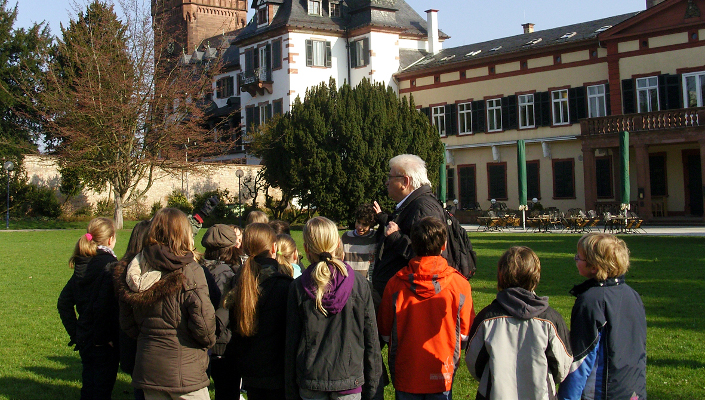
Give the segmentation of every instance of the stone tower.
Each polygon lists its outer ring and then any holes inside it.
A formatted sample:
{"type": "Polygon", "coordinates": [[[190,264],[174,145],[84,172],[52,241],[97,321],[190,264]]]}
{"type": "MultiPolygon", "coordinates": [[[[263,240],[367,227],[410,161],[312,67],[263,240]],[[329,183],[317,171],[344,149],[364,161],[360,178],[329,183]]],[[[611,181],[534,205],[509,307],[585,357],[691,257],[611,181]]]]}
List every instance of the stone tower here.
{"type": "Polygon", "coordinates": [[[165,31],[164,39],[168,44],[160,43],[162,40],[157,39],[157,46],[164,45],[169,53],[175,55],[183,53],[191,54],[204,39],[244,27],[247,22],[247,0],[151,0],[152,17],[157,27],[163,27],[165,31]]]}

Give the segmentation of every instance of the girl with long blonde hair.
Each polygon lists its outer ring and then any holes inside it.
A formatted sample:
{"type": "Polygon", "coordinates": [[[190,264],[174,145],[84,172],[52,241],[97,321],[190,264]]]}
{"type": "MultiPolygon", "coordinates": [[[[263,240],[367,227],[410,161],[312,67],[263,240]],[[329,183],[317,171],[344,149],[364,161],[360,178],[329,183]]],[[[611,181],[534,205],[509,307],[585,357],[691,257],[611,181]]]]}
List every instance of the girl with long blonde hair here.
{"type": "Polygon", "coordinates": [[[57,307],[63,324],[70,338],[70,345],[75,344],[81,358],[83,368],[82,377],[81,399],[109,399],[113,389],[117,374],[119,359],[118,343],[119,339],[118,305],[113,286],[110,266],[117,261],[113,248],[116,243],[116,228],[113,220],[106,218],[95,218],[89,222],[86,233],[80,236],[74,248],[74,252],[69,260],[69,265],[74,272],[59,296],[57,307]]]}
{"type": "Polygon", "coordinates": [[[305,253],[311,264],[291,286],[287,314],[286,367],[286,398],[323,399],[371,399],[378,387],[382,364],[371,289],[365,278],[342,261],[342,247],[336,223],[324,217],[314,217],[307,222],[303,231],[305,253]]]}
{"type": "Polygon", "coordinates": [[[277,251],[276,259],[279,263],[286,271],[289,274],[295,279],[301,275],[301,268],[298,264],[299,258],[299,254],[296,243],[290,235],[286,234],[278,234],[276,239],[277,251]]]}
{"type": "Polygon", "coordinates": [[[225,351],[225,358],[234,360],[234,368],[242,374],[243,385],[247,392],[249,400],[279,400],[284,398],[284,351],[286,327],[286,308],[288,292],[292,277],[275,259],[277,248],[275,243],[276,237],[274,230],[267,223],[252,223],[246,227],[243,236],[243,246],[248,258],[240,270],[240,274],[235,286],[225,298],[224,306],[230,310],[230,326],[233,335],[225,351]]]}

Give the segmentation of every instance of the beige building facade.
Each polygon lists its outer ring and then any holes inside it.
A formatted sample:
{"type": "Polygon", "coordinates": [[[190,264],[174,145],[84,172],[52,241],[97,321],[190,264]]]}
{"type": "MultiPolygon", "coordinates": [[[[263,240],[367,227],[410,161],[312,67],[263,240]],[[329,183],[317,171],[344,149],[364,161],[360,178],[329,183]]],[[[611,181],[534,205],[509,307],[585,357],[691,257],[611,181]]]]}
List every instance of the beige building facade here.
{"type": "Polygon", "coordinates": [[[506,203],[512,209],[518,209],[517,140],[525,140],[529,199],[536,198],[546,207],[555,207],[562,211],[574,208],[601,212],[619,210],[620,199],[619,132],[628,130],[630,139],[630,159],[629,170],[631,209],[646,219],[674,216],[703,216],[703,176],[705,171],[705,46],[705,0],[668,0],[648,3],[643,11],[536,32],[532,24],[524,24],[524,34],[445,50],[424,58],[395,75],[401,95],[413,95],[416,103],[437,127],[447,150],[448,198],[457,198],[461,209],[488,208],[492,199],[506,203]]]}

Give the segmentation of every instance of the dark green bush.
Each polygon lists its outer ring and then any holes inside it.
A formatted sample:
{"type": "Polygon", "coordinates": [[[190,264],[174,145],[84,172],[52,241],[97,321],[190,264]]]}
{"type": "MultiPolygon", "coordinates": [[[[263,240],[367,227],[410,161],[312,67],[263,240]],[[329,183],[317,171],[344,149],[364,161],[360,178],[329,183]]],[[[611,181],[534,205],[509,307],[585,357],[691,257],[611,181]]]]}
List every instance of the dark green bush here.
{"type": "Polygon", "coordinates": [[[167,207],[176,208],[182,211],[187,214],[192,214],[193,207],[185,195],[181,190],[176,189],[168,196],[167,201],[167,207]]]}
{"type": "Polygon", "coordinates": [[[108,198],[104,199],[98,200],[95,207],[95,215],[105,217],[112,217],[114,214],[114,204],[112,200],[108,198]]]}
{"type": "Polygon", "coordinates": [[[232,200],[227,189],[221,190],[213,190],[194,195],[193,204],[193,211],[197,212],[202,209],[206,201],[213,196],[217,196],[221,200],[211,213],[209,219],[222,220],[232,217],[232,210],[227,206],[232,200]]]}
{"type": "Polygon", "coordinates": [[[36,217],[41,216],[56,218],[61,215],[61,206],[56,196],[55,192],[51,188],[43,186],[32,186],[25,199],[25,215],[36,217]]]}
{"type": "Polygon", "coordinates": [[[151,207],[150,218],[154,216],[158,210],[159,211],[163,207],[162,203],[159,201],[155,202],[154,202],[151,207]]]}

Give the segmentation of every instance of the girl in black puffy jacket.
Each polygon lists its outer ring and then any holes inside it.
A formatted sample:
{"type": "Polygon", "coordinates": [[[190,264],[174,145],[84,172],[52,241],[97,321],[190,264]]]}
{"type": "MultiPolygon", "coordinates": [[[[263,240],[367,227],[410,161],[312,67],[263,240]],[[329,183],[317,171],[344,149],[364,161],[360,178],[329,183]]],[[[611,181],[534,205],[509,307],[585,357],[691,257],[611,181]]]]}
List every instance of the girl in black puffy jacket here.
{"type": "Polygon", "coordinates": [[[75,350],[79,351],[83,367],[82,380],[81,399],[110,399],[115,382],[119,363],[119,322],[118,305],[111,278],[110,264],[118,260],[113,251],[116,241],[116,230],[114,222],[107,218],[95,218],[88,223],[87,233],[81,236],[77,242],[72,256],[69,261],[69,265],[75,271],[63,289],[58,300],[57,307],[63,324],[70,338],[69,346],[75,344],[75,350]]]}

